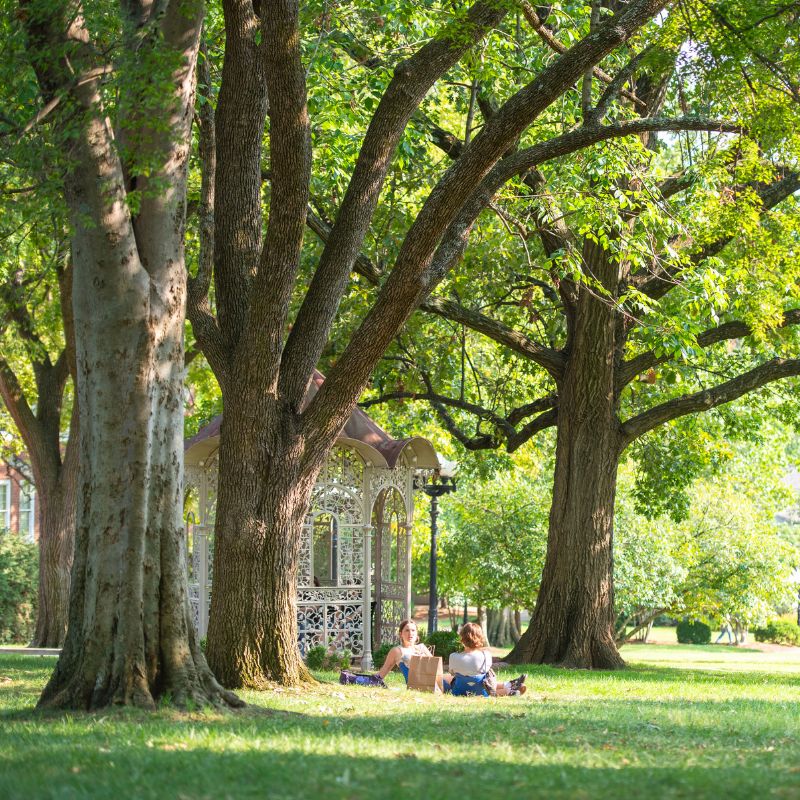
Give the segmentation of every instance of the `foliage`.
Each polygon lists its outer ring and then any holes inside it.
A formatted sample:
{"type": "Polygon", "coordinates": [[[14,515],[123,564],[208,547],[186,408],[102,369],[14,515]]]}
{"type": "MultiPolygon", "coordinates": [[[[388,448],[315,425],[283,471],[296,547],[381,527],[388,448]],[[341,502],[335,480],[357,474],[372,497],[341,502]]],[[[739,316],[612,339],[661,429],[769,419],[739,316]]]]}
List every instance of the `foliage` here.
{"type": "Polygon", "coordinates": [[[777,619],[769,621],[764,627],[755,628],[754,632],[754,636],[757,642],[768,642],[787,645],[800,646],[800,627],[797,623],[786,620],[777,619]]]}
{"type": "Polygon", "coordinates": [[[621,629],[625,624],[640,624],[662,613],[714,618],[727,616],[743,628],[760,622],[792,601],[792,588],[788,580],[799,553],[773,521],[777,511],[785,507],[791,496],[782,478],[788,468],[785,449],[788,432],[776,426],[769,436],[763,436],[761,447],[726,444],[729,452],[724,465],[711,470],[713,474],[694,481],[688,488],[692,502],[678,523],[671,514],[643,515],[636,510],[639,499],[633,489],[635,475],[630,462],[620,469],[616,522],[615,563],[615,601],[621,629]]]}
{"type": "Polygon", "coordinates": [[[430,634],[425,638],[425,643],[429,648],[434,649],[434,655],[442,657],[443,663],[447,664],[450,655],[463,649],[463,645],[457,632],[449,630],[441,629],[430,634]]]}
{"type": "Polygon", "coordinates": [[[342,800],[358,796],[379,800],[421,796],[449,800],[479,796],[612,799],[623,797],[697,798],[795,797],[800,759],[800,651],[779,654],[759,653],[743,648],[661,645],[622,648],[630,668],[613,674],[537,667],[527,668],[529,691],[524,698],[452,698],[407,692],[400,674],[388,676],[389,691],[339,686],[333,673],[321,676],[327,683],[301,691],[244,692],[249,708],[224,717],[205,709],[182,718],[166,707],[151,713],[113,709],[102,715],[80,712],[57,718],[32,711],[53,660],[1,654],[0,797],[33,798],[46,794],[93,799],[131,796],[131,775],[146,800],[215,796],[247,797],[255,787],[279,787],[285,797],[342,800]]]}
{"type": "Polygon", "coordinates": [[[308,649],[305,661],[309,669],[314,670],[337,670],[349,668],[351,664],[352,654],[349,650],[336,651],[318,645],[308,649]]]}
{"type": "Polygon", "coordinates": [[[697,644],[701,645],[710,643],[711,635],[711,627],[704,622],[697,620],[684,619],[678,624],[676,633],[678,642],[684,644],[697,644]]]}
{"type": "Polygon", "coordinates": [[[378,668],[382,667],[388,655],[389,651],[395,647],[396,645],[389,643],[383,643],[373,650],[373,659],[374,665],[378,668]]]}
{"type": "Polygon", "coordinates": [[[550,489],[546,455],[541,462],[526,454],[520,454],[515,460],[519,466],[515,471],[499,472],[489,481],[467,480],[460,483],[458,492],[444,504],[440,562],[440,581],[445,593],[457,592],[468,597],[471,603],[494,607],[531,608],[535,603],[546,547],[547,525],[547,509],[550,489]]]}
{"type": "Polygon", "coordinates": [[[37,599],[38,571],[38,547],[19,536],[5,531],[0,531],[0,642],[27,643],[33,634],[37,599]]]}

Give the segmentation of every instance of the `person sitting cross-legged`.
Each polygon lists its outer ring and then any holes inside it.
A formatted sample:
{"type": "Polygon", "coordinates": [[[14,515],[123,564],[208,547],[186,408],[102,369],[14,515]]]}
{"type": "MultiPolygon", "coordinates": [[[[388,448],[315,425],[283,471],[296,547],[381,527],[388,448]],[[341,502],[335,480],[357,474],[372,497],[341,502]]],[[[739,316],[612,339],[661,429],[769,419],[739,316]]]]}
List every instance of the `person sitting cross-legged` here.
{"type": "MultiPolygon", "coordinates": [[[[449,691],[456,695],[466,695],[470,694],[487,696],[491,693],[486,684],[486,677],[492,666],[492,656],[481,626],[475,623],[465,623],[460,630],[459,634],[464,650],[451,655],[449,661],[449,671],[453,677],[449,679],[445,677],[445,692],[449,691]]],[[[525,680],[527,676],[523,674],[513,680],[505,682],[498,682],[494,693],[498,696],[520,696],[526,692],[525,680]]]]}

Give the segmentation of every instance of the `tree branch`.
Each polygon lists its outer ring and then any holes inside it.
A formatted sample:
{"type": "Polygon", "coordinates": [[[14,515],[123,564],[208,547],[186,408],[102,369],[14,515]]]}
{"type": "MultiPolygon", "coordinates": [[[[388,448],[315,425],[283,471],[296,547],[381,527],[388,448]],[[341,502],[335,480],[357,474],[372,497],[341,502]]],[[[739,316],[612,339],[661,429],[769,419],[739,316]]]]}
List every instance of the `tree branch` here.
{"type": "Polygon", "coordinates": [[[279,355],[289,311],[291,296],[300,261],[311,175],[311,137],[304,69],[301,58],[301,38],[299,32],[299,6],[296,0],[264,0],[262,13],[263,47],[265,58],[265,75],[270,106],[270,156],[272,195],[277,202],[271,202],[265,238],[256,275],[250,293],[250,313],[244,338],[246,358],[261,362],[265,373],[264,388],[268,391],[276,391],[280,364],[279,355]]]}
{"type": "Polygon", "coordinates": [[[284,348],[280,382],[281,393],[292,406],[299,406],[327,340],[353,265],[360,251],[396,148],[409,120],[435,81],[449,69],[506,14],[505,4],[494,0],[480,0],[469,9],[464,20],[458,20],[395,69],[394,77],[383,95],[365,136],[353,174],[328,241],[284,348]]]}
{"type": "Polygon", "coordinates": [[[800,375],[800,359],[789,359],[775,358],[713,388],[674,399],[654,407],[630,419],[621,425],[621,451],[637,438],[662,424],[686,415],[704,411],[732,401],[771,382],[800,375]]]}
{"type": "MultiPolygon", "coordinates": [[[[717,343],[728,340],[744,338],[753,334],[752,327],[741,321],[731,321],[707,330],[697,335],[696,339],[698,346],[705,348],[717,343]]],[[[672,360],[672,355],[658,356],[652,351],[647,351],[623,363],[619,371],[618,388],[620,389],[632,381],[636,376],[649,369],[672,360]]],[[[800,309],[793,309],[786,312],[778,328],[800,324],[800,309]]]]}
{"type": "MultiPolygon", "coordinates": [[[[541,19],[534,9],[526,0],[522,0],[520,6],[527,21],[544,42],[556,53],[561,54],[567,52],[568,48],[559,41],[541,19]]],[[[608,84],[614,84],[614,79],[599,67],[594,66],[591,73],[600,80],[608,84]]],[[[646,111],[646,104],[628,90],[620,90],[623,96],[646,111]]]]}
{"type": "MultiPolygon", "coordinates": [[[[641,271],[632,277],[631,284],[652,299],[660,299],[677,285],[678,268],[652,267],[641,271]]],[[[763,211],[768,211],[800,189],[800,173],[784,168],[780,179],[770,184],[759,184],[754,187],[761,199],[763,211]]],[[[735,232],[720,238],[706,245],[691,256],[692,263],[698,264],[707,258],[717,254],[735,238],[735,232]]],[[[689,249],[695,242],[690,238],[681,241],[681,249],[689,249]]]]}

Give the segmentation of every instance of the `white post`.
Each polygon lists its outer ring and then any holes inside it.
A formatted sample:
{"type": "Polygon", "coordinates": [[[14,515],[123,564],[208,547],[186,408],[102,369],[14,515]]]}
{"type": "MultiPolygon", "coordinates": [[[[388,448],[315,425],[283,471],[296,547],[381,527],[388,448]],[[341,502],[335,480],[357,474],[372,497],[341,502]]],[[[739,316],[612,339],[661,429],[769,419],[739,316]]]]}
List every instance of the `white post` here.
{"type": "Polygon", "coordinates": [[[362,670],[371,670],[374,666],[372,655],[372,630],[371,625],[372,619],[371,606],[372,602],[371,571],[371,545],[372,525],[367,523],[363,526],[364,550],[364,571],[363,642],[363,650],[361,664],[362,670]]]}
{"type": "Polygon", "coordinates": [[[199,549],[199,557],[196,562],[198,568],[197,572],[198,590],[198,635],[201,639],[206,636],[208,627],[208,613],[209,609],[208,594],[208,539],[205,531],[207,526],[201,524],[202,532],[197,535],[195,543],[195,547],[199,549]]]}
{"type": "Polygon", "coordinates": [[[363,535],[363,563],[364,567],[363,576],[363,647],[361,663],[361,670],[369,670],[374,668],[372,653],[372,615],[371,611],[372,595],[371,576],[372,572],[371,555],[371,541],[372,529],[371,520],[373,500],[371,490],[372,467],[365,465],[363,476],[363,490],[362,495],[363,507],[363,523],[362,527],[363,535]]]}

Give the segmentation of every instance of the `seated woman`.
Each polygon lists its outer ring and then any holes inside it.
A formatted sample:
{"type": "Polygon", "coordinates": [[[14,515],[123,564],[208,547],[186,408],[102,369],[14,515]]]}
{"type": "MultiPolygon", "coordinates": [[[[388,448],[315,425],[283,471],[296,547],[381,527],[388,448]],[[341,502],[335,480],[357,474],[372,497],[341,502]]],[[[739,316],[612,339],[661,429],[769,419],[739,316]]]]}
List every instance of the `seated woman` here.
{"type": "Polygon", "coordinates": [[[419,641],[416,623],[412,620],[406,619],[401,622],[399,628],[400,645],[391,649],[387,655],[383,665],[377,674],[383,679],[397,666],[407,682],[411,656],[416,655],[432,655],[429,649],[419,641]]]}
{"type": "MultiPolygon", "coordinates": [[[[455,695],[475,694],[489,696],[489,691],[484,687],[483,680],[491,668],[492,656],[481,626],[475,623],[465,623],[459,631],[459,635],[464,648],[463,652],[451,654],[449,661],[449,672],[454,676],[449,681],[445,678],[445,691],[450,691],[455,695]]],[[[527,676],[523,674],[513,680],[497,684],[496,696],[513,696],[522,695],[528,690],[524,683],[527,676]]]]}

